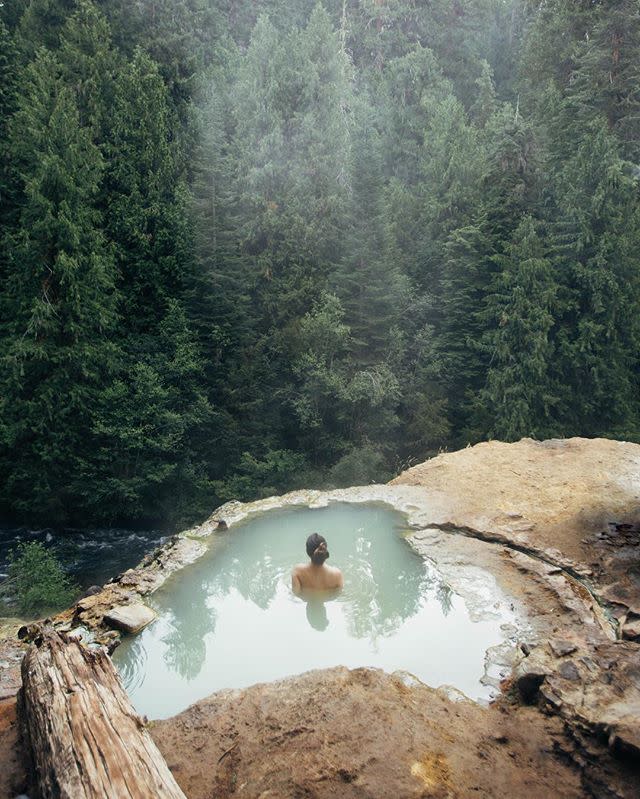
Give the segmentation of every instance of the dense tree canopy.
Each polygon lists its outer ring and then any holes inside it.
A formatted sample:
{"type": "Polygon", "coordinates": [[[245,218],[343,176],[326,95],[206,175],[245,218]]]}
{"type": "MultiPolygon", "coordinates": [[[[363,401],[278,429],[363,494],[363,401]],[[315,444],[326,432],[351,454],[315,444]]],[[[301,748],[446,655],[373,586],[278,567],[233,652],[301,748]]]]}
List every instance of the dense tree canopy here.
{"type": "Polygon", "coordinates": [[[7,0],[0,9],[0,357],[0,510],[15,519],[53,524],[150,521],[176,525],[197,518],[223,499],[245,499],[302,486],[326,486],[384,480],[401,466],[441,450],[493,437],[614,436],[640,441],[640,392],[640,12],[637,2],[530,0],[233,0],[7,0]]]}

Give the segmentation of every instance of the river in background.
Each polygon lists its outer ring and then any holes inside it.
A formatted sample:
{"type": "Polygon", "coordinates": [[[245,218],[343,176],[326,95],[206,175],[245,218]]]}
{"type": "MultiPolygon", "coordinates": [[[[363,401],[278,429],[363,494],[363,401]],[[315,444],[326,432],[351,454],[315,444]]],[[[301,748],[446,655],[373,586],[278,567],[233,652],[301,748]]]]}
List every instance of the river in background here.
{"type": "MultiPolygon", "coordinates": [[[[159,530],[133,530],[114,528],[74,529],[33,529],[0,525],[0,583],[7,577],[9,552],[23,541],[37,541],[54,549],[56,556],[72,579],[83,589],[93,585],[101,585],[128,568],[136,566],[144,555],[167,540],[167,534],[159,530]]],[[[7,598],[0,596],[0,615],[11,615],[15,612],[7,598]]]]}

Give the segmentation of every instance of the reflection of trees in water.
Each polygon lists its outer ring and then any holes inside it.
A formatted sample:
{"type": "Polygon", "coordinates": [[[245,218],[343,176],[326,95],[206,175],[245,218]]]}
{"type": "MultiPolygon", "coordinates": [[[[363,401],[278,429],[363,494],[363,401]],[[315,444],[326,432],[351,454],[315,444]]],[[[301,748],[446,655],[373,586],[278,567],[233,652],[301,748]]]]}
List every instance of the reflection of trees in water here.
{"type": "Polygon", "coordinates": [[[166,647],[163,659],[170,670],[178,673],[187,680],[191,680],[198,676],[204,664],[206,656],[205,636],[215,630],[216,618],[215,610],[208,607],[206,586],[201,583],[188,590],[184,590],[174,596],[167,620],[172,629],[161,639],[166,647]]]}
{"type": "Polygon", "coordinates": [[[348,558],[344,568],[346,589],[344,597],[344,611],[350,634],[357,638],[373,638],[389,636],[418,611],[423,598],[433,583],[433,576],[426,570],[424,562],[409,550],[399,559],[397,553],[398,542],[391,536],[377,538],[373,543],[361,536],[356,543],[356,554],[348,558]],[[400,568],[393,567],[399,560],[400,568]]]}
{"type": "Polygon", "coordinates": [[[233,558],[224,563],[224,566],[208,584],[207,589],[212,596],[222,597],[228,594],[232,589],[236,589],[244,598],[253,602],[261,609],[266,610],[276,594],[278,583],[282,575],[282,568],[275,563],[267,552],[262,552],[249,559],[233,558]]]}
{"type": "Polygon", "coordinates": [[[440,604],[444,616],[447,617],[452,609],[453,603],[453,592],[449,585],[445,583],[440,583],[436,592],[436,597],[440,604]]]}
{"type": "MultiPolygon", "coordinates": [[[[164,656],[167,666],[187,679],[194,679],[202,669],[206,655],[205,636],[215,630],[215,611],[210,608],[212,598],[222,599],[234,590],[263,610],[269,607],[283,578],[288,582],[289,571],[294,564],[289,562],[289,552],[274,549],[270,538],[255,536],[247,548],[229,550],[225,541],[215,554],[216,568],[212,571],[210,562],[205,561],[195,567],[189,587],[173,595],[170,608],[166,608],[167,622],[172,626],[162,639],[167,648],[164,656]]],[[[363,530],[355,545],[355,552],[338,563],[345,576],[345,591],[339,598],[350,635],[356,638],[374,639],[392,635],[408,619],[415,615],[428,596],[439,602],[445,616],[452,610],[453,594],[450,587],[440,581],[438,572],[432,568],[406,544],[393,535],[378,535],[369,540],[363,530]]],[[[325,603],[330,597],[306,597],[306,616],[310,625],[321,632],[329,626],[325,603]]]]}
{"type": "Polygon", "coordinates": [[[130,693],[140,685],[146,672],[147,655],[147,651],[144,645],[144,633],[136,636],[127,644],[123,645],[122,649],[117,652],[118,668],[125,690],[130,693]],[[126,656],[124,652],[126,646],[126,656]]]}

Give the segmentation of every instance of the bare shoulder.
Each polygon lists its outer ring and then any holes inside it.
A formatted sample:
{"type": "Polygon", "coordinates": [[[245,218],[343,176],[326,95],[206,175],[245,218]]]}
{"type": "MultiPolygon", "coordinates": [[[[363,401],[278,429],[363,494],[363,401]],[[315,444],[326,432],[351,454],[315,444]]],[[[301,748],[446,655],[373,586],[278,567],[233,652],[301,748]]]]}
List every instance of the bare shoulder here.
{"type": "Polygon", "coordinates": [[[335,567],[330,567],[330,572],[333,579],[337,587],[342,587],[343,583],[343,577],[342,572],[339,568],[335,567]]]}
{"type": "Polygon", "coordinates": [[[304,572],[304,568],[303,564],[299,564],[293,568],[291,574],[291,585],[292,589],[295,593],[299,593],[302,589],[302,584],[301,577],[304,572]]]}

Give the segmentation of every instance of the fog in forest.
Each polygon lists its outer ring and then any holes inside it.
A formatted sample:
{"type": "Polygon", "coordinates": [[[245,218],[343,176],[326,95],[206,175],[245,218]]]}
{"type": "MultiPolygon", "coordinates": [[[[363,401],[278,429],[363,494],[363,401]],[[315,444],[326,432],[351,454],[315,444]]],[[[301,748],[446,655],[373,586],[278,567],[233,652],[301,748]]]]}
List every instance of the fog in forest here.
{"type": "Polygon", "coordinates": [[[557,0],[326,0],[138,0],[7,0],[0,9],[0,224],[1,232],[0,509],[4,518],[28,524],[158,524],[175,528],[197,519],[228,498],[247,500],[300,487],[329,487],[384,481],[409,464],[476,441],[582,435],[639,440],[639,311],[640,17],[637,2],[561,2],[557,0]]]}

